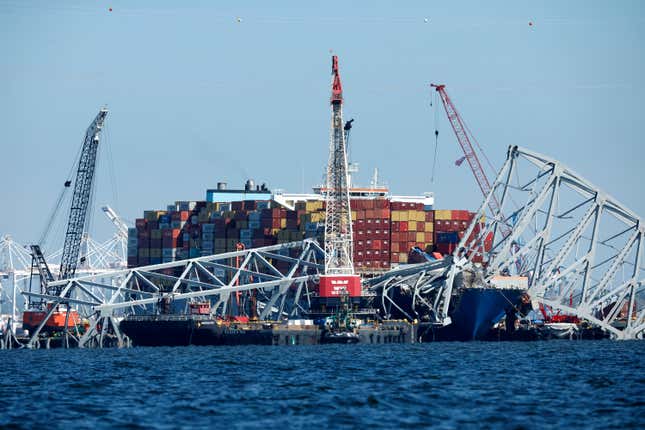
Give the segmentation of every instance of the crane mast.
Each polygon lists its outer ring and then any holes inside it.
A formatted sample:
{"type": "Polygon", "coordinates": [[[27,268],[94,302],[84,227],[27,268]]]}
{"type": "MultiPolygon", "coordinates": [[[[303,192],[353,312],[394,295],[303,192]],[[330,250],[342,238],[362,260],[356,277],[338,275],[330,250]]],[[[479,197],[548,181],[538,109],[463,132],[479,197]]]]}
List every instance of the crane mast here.
{"type": "Polygon", "coordinates": [[[345,134],[342,112],[343,97],[337,56],[332,56],[332,84],[331,105],[332,111],[330,141],[325,190],[326,211],[325,218],[325,235],[324,246],[326,254],[325,267],[325,273],[329,275],[354,275],[351,214],[348,183],[348,169],[345,134]]]}
{"type": "Polygon", "coordinates": [[[105,118],[108,112],[106,108],[102,108],[87,129],[79,160],[71,206],[61,259],[59,279],[66,279],[74,276],[78,265],[80,248],[87,218],[87,214],[91,196],[95,170],[100,131],[102,130],[105,118]]]}

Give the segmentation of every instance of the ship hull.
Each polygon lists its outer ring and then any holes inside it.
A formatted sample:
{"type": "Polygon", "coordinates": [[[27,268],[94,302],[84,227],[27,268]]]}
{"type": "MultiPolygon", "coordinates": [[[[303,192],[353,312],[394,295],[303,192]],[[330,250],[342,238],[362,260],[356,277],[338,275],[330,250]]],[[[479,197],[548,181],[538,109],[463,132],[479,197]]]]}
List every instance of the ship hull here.
{"type": "Polygon", "coordinates": [[[452,324],[426,332],[423,338],[424,341],[461,341],[484,340],[494,325],[504,316],[506,309],[513,306],[519,307],[524,290],[520,289],[478,288],[462,288],[453,299],[452,310],[450,314],[452,324]]]}

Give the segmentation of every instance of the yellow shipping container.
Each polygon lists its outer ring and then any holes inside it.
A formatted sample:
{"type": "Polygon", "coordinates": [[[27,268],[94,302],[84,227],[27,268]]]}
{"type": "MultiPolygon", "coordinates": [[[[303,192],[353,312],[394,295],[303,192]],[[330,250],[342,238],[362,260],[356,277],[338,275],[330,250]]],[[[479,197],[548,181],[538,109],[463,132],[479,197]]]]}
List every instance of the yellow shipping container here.
{"type": "Polygon", "coordinates": [[[425,227],[424,231],[427,232],[433,232],[434,230],[434,223],[432,222],[425,222],[425,227]]]}
{"type": "Polygon", "coordinates": [[[398,213],[398,221],[409,221],[408,211],[393,211],[392,214],[397,213],[398,213]]]}
{"type": "Polygon", "coordinates": [[[314,212],[320,210],[323,206],[323,202],[321,201],[307,201],[305,207],[307,212],[314,212]]]}
{"type": "Polygon", "coordinates": [[[324,222],[325,217],[325,213],[323,212],[316,212],[311,214],[311,222],[324,222]]]}
{"type": "Polygon", "coordinates": [[[282,218],[281,221],[281,228],[286,228],[287,221],[286,218],[282,218]]]}
{"type": "Polygon", "coordinates": [[[396,221],[396,222],[400,221],[400,216],[398,211],[392,211],[391,214],[391,221],[396,221]]]}
{"type": "Polygon", "coordinates": [[[416,242],[421,243],[425,241],[425,233],[423,232],[417,232],[416,235],[416,242]]]}
{"type": "Polygon", "coordinates": [[[271,229],[271,234],[274,236],[278,235],[280,231],[280,229],[274,228],[276,229],[271,229]]]}
{"type": "Polygon", "coordinates": [[[357,219],[357,212],[355,211],[351,211],[351,217],[352,221],[356,221],[357,219]]]}
{"type": "Polygon", "coordinates": [[[435,220],[451,220],[452,218],[452,211],[450,210],[435,210],[435,220]]]}
{"type": "Polygon", "coordinates": [[[407,263],[408,261],[408,254],[406,253],[399,253],[399,263],[407,263]]]}

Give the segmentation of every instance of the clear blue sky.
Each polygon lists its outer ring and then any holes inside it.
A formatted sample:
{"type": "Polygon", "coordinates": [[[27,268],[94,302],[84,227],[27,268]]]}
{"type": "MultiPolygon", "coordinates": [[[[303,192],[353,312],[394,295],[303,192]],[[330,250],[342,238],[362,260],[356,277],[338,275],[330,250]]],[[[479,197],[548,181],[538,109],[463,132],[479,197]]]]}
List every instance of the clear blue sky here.
{"type": "MultiPolygon", "coordinates": [[[[103,147],[96,203],[111,203],[125,218],[134,219],[145,209],[160,208],[176,200],[204,199],[206,189],[221,179],[240,186],[247,177],[297,193],[320,181],[327,158],[329,117],[330,48],[339,56],[345,93],[345,115],[356,118],[352,139],[352,157],[362,165],[360,181],[367,184],[371,170],[377,166],[394,193],[413,194],[434,190],[438,208],[476,208],[482,199],[466,164],[453,166],[460,154],[454,136],[442,112],[438,117],[439,157],[434,185],[430,183],[435,128],[428,83],[444,82],[460,111],[495,165],[501,164],[507,145],[518,144],[560,159],[640,214],[645,214],[643,133],[645,89],[645,3],[638,1],[475,1],[471,2],[329,1],[315,2],[205,1],[177,7],[177,1],[37,1],[1,0],[0,5],[0,234],[11,233],[20,242],[34,241],[42,229],[81,142],[85,129],[102,104],[109,107],[105,144],[110,146],[117,187],[112,187],[107,152],[103,147]]],[[[106,223],[95,222],[99,239],[111,233],[106,223]]]]}

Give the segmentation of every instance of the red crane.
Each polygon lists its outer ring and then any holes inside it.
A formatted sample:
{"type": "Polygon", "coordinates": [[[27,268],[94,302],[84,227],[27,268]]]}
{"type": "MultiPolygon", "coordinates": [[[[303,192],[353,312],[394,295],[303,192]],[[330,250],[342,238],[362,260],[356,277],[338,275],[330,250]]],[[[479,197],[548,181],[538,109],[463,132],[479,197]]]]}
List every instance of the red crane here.
{"type": "MultiPolygon", "coordinates": [[[[470,141],[469,133],[471,134],[445,90],[445,85],[441,84],[431,84],[431,87],[436,89],[440,96],[447,115],[459,143],[464,153],[464,157],[468,162],[485,199],[492,190],[490,182],[483,169],[480,161],[470,141]]],[[[488,205],[493,214],[499,214],[501,210],[500,204],[495,194],[492,194],[488,202],[488,205]]],[[[503,239],[511,235],[511,229],[504,222],[499,225],[503,239]]],[[[522,269],[522,258],[521,257],[514,261],[519,274],[522,269]]],[[[520,246],[516,243],[512,243],[513,250],[517,252],[520,246]]]]}
{"type": "MultiPolygon", "coordinates": [[[[448,118],[467,161],[485,198],[491,192],[491,184],[483,169],[479,159],[470,141],[468,130],[451,100],[445,90],[445,85],[430,84],[434,87],[440,96],[448,118]]],[[[494,194],[489,201],[489,206],[493,213],[499,213],[500,205],[494,194]]]]}

